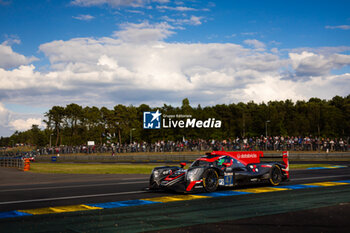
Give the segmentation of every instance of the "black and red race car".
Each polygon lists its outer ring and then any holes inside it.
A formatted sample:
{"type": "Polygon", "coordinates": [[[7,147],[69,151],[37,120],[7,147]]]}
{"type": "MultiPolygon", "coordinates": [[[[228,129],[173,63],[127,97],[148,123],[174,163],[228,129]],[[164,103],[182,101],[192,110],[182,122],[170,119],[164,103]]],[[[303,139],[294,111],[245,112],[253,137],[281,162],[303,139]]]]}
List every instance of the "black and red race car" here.
{"type": "Polygon", "coordinates": [[[262,151],[237,151],[233,152],[219,151],[213,151],[195,160],[187,170],[183,168],[187,163],[181,163],[181,167],[173,166],[169,166],[157,167],[153,169],[150,179],[149,190],[171,190],[188,193],[195,192],[212,192],[216,190],[220,187],[232,187],[237,185],[253,183],[260,183],[264,182],[274,186],[279,185],[281,182],[289,179],[289,172],[288,151],[282,153],[283,162],[260,162],[260,158],[264,156],[262,151]]]}

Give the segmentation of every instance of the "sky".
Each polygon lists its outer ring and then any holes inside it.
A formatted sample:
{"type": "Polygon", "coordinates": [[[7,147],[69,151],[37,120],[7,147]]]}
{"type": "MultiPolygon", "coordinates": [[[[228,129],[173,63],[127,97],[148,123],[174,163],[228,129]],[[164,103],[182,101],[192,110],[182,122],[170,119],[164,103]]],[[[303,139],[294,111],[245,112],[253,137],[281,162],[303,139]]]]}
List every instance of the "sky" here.
{"type": "Polygon", "coordinates": [[[44,113],[56,105],[64,106],[75,103],[85,106],[112,107],[118,104],[138,106],[143,103],[153,106],[168,104],[179,106],[183,98],[188,98],[193,106],[199,104],[203,106],[253,101],[257,103],[279,100],[307,100],[312,97],[330,99],[336,95],[345,96],[350,95],[350,1],[311,1],[277,1],[223,0],[215,1],[193,0],[60,0],[0,0],[0,136],[9,136],[16,130],[23,131],[29,129],[34,124],[44,127],[44,113]]]}

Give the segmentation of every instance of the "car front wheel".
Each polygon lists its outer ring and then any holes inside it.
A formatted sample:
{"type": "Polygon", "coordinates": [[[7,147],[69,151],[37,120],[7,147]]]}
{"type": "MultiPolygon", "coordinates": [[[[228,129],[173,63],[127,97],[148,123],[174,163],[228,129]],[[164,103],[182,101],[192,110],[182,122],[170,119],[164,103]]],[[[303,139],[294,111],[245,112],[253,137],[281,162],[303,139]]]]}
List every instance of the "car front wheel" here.
{"type": "Polygon", "coordinates": [[[218,185],[218,176],[217,172],[213,169],[209,169],[205,171],[203,175],[203,185],[204,189],[208,192],[213,192],[217,189],[218,185]]]}

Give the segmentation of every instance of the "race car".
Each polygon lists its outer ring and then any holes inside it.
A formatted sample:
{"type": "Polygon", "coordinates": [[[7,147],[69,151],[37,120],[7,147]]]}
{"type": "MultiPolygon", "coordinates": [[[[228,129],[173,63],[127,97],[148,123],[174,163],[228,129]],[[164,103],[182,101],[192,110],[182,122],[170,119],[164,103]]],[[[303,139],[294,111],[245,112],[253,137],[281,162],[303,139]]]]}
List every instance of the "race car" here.
{"type": "Polygon", "coordinates": [[[262,151],[237,151],[233,152],[219,151],[213,151],[195,160],[187,170],[185,169],[186,163],[180,163],[181,167],[175,166],[166,166],[154,168],[150,177],[149,190],[170,190],[187,193],[198,192],[213,192],[222,187],[230,187],[253,183],[268,183],[273,186],[277,186],[283,181],[289,180],[289,172],[288,151],[282,153],[283,162],[260,162],[260,158],[264,156],[262,151]]]}
{"type": "Polygon", "coordinates": [[[35,156],[31,155],[27,155],[20,157],[24,160],[27,159],[29,159],[30,162],[35,162],[35,156]]]}

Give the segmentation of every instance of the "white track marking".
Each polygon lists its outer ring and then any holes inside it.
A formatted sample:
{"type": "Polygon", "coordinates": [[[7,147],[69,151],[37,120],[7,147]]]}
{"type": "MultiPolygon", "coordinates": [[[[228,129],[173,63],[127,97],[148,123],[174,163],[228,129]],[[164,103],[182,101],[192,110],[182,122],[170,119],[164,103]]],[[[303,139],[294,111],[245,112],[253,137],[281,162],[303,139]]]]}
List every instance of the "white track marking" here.
{"type": "Polygon", "coordinates": [[[76,185],[61,186],[45,187],[30,188],[26,188],[12,189],[0,190],[0,193],[4,192],[19,191],[39,190],[51,189],[74,188],[86,187],[105,186],[116,185],[135,184],[148,183],[148,179],[146,182],[146,180],[144,181],[126,182],[113,183],[97,184],[76,185]]]}
{"type": "Polygon", "coordinates": [[[59,200],[75,199],[82,198],[98,197],[109,196],[113,196],[131,194],[145,193],[148,191],[132,191],[130,192],[123,192],[115,193],[97,194],[88,195],[72,196],[62,197],[50,198],[34,199],[30,200],[26,200],[12,201],[0,202],[0,205],[11,204],[25,203],[32,202],[50,201],[59,200]]]}

